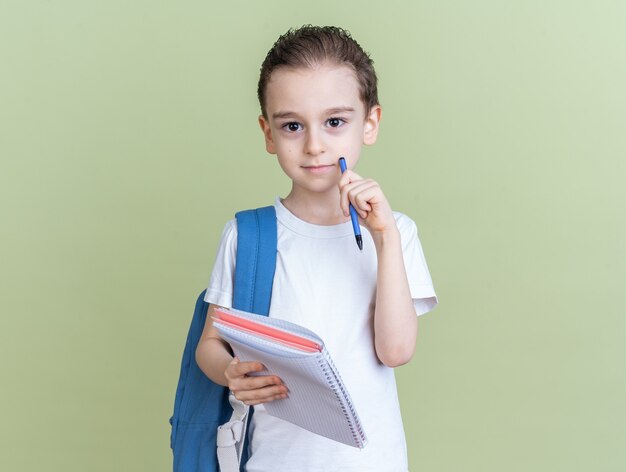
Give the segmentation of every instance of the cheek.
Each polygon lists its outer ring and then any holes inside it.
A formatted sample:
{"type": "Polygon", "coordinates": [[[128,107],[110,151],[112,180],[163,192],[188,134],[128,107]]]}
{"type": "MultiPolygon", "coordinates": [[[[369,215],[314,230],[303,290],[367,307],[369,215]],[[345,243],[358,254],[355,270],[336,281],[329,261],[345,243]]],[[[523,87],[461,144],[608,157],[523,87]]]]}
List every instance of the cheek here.
{"type": "Polygon", "coordinates": [[[350,130],[350,132],[348,138],[351,142],[360,143],[362,140],[364,136],[363,128],[361,127],[355,127],[350,130]]]}
{"type": "Polygon", "coordinates": [[[354,131],[356,132],[351,133],[349,139],[349,146],[353,149],[358,149],[362,146],[364,137],[362,133],[358,131],[354,131]]]}
{"type": "Polygon", "coordinates": [[[281,143],[277,145],[277,148],[278,152],[285,156],[290,155],[294,152],[294,147],[293,143],[291,143],[281,142],[281,143]]]}

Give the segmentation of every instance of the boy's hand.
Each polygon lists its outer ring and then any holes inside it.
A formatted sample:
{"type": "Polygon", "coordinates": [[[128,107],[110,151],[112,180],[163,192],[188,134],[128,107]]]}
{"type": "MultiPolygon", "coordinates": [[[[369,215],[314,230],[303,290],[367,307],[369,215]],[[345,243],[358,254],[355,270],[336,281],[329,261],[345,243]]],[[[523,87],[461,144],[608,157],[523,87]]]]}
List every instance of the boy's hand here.
{"type": "Polygon", "coordinates": [[[287,388],[282,383],[281,379],[275,376],[248,376],[247,374],[264,370],[264,366],[257,362],[241,362],[236,356],[223,373],[228,381],[228,387],[233,393],[237,399],[248,405],[255,405],[269,402],[287,397],[287,388]]]}
{"type": "Polygon", "coordinates": [[[371,179],[364,179],[351,170],[346,170],[342,175],[338,185],[340,192],[340,206],[345,216],[349,216],[349,203],[351,203],[357,212],[363,225],[368,229],[375,239],[377,233],[382,234],[393,230],[397,231],[396,223],[391,208],[378,183],[371,179]]]}

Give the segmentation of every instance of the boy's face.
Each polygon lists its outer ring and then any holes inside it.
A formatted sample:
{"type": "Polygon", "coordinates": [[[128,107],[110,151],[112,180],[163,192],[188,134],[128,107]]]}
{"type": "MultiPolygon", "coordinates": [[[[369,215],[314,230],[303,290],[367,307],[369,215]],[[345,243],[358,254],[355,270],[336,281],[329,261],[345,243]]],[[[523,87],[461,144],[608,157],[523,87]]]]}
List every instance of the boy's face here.
{"type": "Polygon", "coordinates": [[[366,111],[360,97],[359,88],[354,71],[347,66],[327,64],[308,68],[279,68],[273,72],[266,88],[266,112],[269,119],[259,116],[259,122],[265,138],[267,152],[277,155],[280,166],[293,182],[294,190],[303,190],[316,193],[337,192],[337,185],[341,174],[337,159],[344,156],[349,169],[353,168],[359,160],[362,144],[373,144],[376,140],[381,113],[380,105],[366,111]]]}

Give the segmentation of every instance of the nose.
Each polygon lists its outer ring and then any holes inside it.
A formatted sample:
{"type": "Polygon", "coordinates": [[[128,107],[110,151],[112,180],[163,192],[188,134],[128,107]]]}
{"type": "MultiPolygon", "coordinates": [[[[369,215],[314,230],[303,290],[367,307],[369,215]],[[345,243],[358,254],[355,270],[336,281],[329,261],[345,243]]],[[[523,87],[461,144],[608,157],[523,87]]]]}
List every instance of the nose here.
{"type": "Polygon", "coordinates": [[[319,132],[314,129],[309,129],[306,135],[304,150],[305,154],[313,156],[319,155],[325,151],[325,146],[319,132]]]}

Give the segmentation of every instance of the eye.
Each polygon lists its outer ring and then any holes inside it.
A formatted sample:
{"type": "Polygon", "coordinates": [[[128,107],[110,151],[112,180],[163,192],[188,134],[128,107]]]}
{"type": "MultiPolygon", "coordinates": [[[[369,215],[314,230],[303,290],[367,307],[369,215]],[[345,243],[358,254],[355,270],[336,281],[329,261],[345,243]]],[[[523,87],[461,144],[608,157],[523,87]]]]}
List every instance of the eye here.
{"type": "Polygon", "coordinates": [[[282,126],[283,129],[285,129],[290,132],[296,132],[300,130],[301,129],[301,125],[297,122],[289,122],[282,126]]]}
{"type": "Polygon", "coordinates": [[[327,120],[328,125],[333,128],[336,128],[340,126],[346,122],[341,118],[336,118],[334,117],[327,120]]]}

